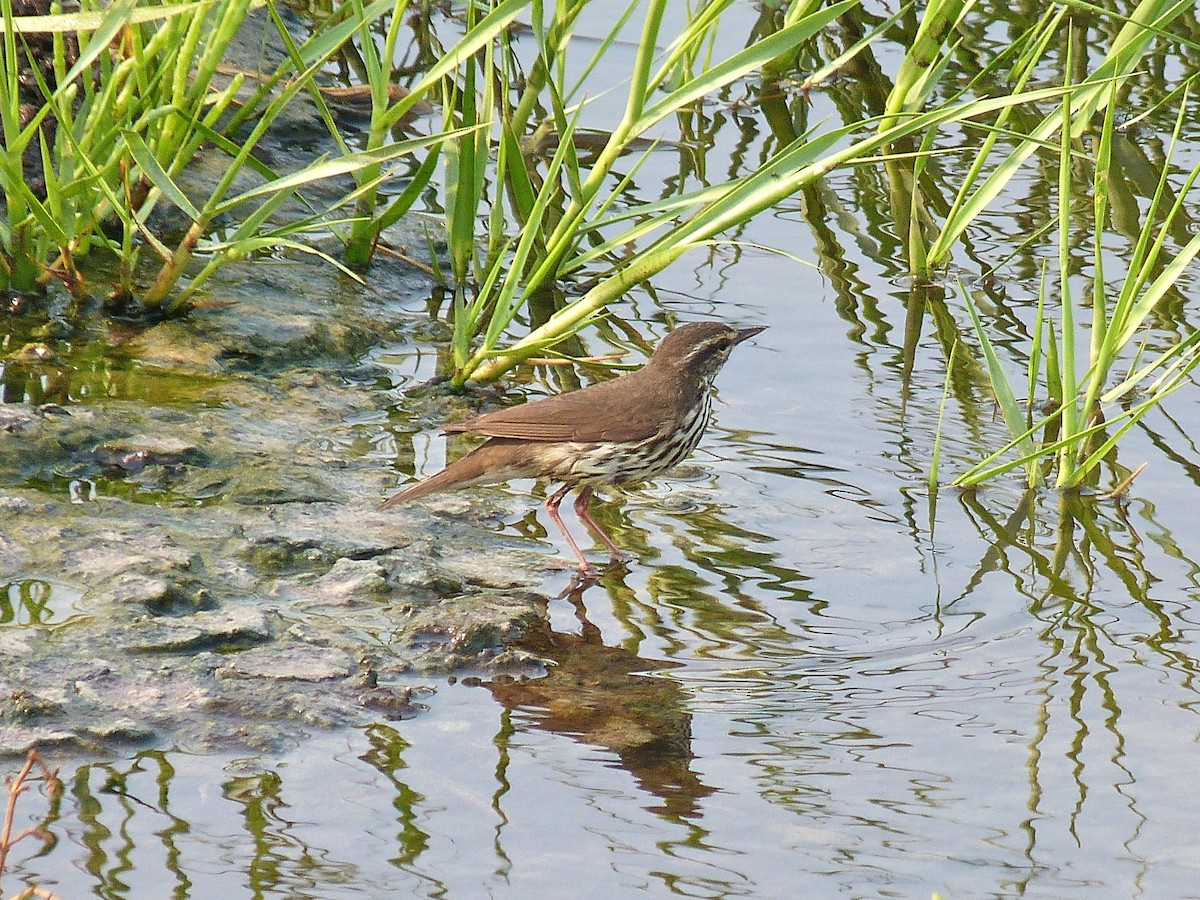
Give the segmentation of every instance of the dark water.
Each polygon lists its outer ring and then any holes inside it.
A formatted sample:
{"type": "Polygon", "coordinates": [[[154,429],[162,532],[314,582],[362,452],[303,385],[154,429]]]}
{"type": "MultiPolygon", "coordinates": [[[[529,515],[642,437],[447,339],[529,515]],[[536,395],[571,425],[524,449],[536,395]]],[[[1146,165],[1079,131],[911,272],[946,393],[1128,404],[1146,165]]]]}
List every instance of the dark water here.
{"type": "MultiPolygon", "coordinates": [[[[440,682],[421,716],[350,732],[318,732],[287,756],[204,757],[166,749],[110,762],[66,761],[67,792],[50,827],[57,843],[39,856],[23,844],[8,891],[23,877],[65,896],[623,896],[639,892],[702,897],[837,896],[1189,896],[1200,870],[1193,825],[1200,789],[1190,774],[1199,733],[1197,680],[1200,531],[1197,527],[1200,397],[1190,385],[1127,436],[1106,479],[1148,462],[1125,501],[1024,492],[1014,476],[968,494],[926,485],[942,399],[946,326],[970,332],[961,302],[921,309],[900,278],[904,269],[877,169],[844,171],[744,229],[740,241],[690,256],[616,310],[654,338],[664,333],[659,314],[772,326],[737,352],[720,379],[716,424],[680,478],[626,493],[596,514],[638,558],[597,585],[551,604],[533,646],[559,663],[544,682],[440,682]],[[775,245],[822,268],[806,267],[751,245],[775,245]]],[[[953,476],[1006,439],[979,379],[971,395],[950,397],[943,426],[943,469],[953,476]]],[[[706,164],[729,173],[767,147],[767,129],[737,92],[700,115],[713,138],[706,164]]],[[[958,263],[969,276],[1009,255],[1013,210],[1037,216],[1043,183],[1031,172],[979,227],[958,263]]],[[[1012,262],[984,293],[1018,363],[1037,283],[1036,252],[1012,262]]],[[[446,450],[433,430],[391,437],[375,422],[350,427],[381,455],[415,455],[418,471],[436,471],[446,450]]],[[[501,527],[558,556],[568,552],[531,497],[501,527]]],[[[394,394],[434,373],[431,358],[392,348],[378,355],[393,368],[394,394]]],[[[813,93],[809,121],[836,115],[857,93],[846,86],[813,93]]],[[[679,176],[681,156],[660,151],[638,179],[646,187],[679,176]]],[[[1190,320],[1196,277],[1185,275],[1168,330],[1190,320]]],[[[566,587],[566,576],[547,576],[549,593],[566,587]]]]}

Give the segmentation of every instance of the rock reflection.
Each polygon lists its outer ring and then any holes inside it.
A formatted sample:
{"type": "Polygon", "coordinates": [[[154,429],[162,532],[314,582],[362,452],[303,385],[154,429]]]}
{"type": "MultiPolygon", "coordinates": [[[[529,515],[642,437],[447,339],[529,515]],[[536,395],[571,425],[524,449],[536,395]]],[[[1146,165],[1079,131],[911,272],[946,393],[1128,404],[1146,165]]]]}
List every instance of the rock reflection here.
{"type": "Polygon", "coordinates": [[[676,682],[644,673],[675,667],[672,663],[645,659],[622,648],[604,645],[599,629],[588,621],[579,590],[570,596],[581,628],[580,634],[555,631],[547,620],[529,631],[522,644],[525,649],[555,663],[545,677],[531,680],[495,679],[485,686],[505,708],[532,713],[536,727],[610,750],[642,788],[662,800],[662,805],[650,809],[672,819],[699,817],[698,802],[714,792],[692,769],[691,714],[686,710],[685,695],[676,682]]]}

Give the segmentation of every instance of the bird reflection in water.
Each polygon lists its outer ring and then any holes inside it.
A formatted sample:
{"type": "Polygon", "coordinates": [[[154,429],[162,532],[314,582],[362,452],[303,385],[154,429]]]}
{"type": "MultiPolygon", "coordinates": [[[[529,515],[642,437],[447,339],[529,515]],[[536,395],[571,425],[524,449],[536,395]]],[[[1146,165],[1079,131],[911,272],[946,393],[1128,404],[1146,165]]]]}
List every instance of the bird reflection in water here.
{"type": "Polygon", "coordinates": [[[642,788],[663,801],[651,810],[672,819],[698,818],[698,801],[714,792],[691,768],[693,761],[691,723],[684,692],[674,680],[643,674],[677,666],[673,663],[642,658],[622,648],[604,645],[599,629],[588,621],[582,602],[582,587],[569,594],[582,630],[579,634],[555,631],[545,618],[530,629],[520,647],[554,663],[545,677],[526,680],[498,677],[485,685],[507,710],[531,712],[530,720],[537,728],[610,750],[642,788]]]}

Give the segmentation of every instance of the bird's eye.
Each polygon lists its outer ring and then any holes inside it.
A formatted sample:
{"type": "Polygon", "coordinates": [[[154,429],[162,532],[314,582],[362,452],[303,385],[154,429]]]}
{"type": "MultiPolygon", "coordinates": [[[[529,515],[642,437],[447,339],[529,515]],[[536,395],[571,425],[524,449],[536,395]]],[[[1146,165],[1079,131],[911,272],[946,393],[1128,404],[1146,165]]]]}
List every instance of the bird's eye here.
{"type": "Polygon", "coordinates": [[[723,338],[717,342],[716,349],[721,352],[725,352],[731,349],[733,343],[730,338],[723,338]]]}

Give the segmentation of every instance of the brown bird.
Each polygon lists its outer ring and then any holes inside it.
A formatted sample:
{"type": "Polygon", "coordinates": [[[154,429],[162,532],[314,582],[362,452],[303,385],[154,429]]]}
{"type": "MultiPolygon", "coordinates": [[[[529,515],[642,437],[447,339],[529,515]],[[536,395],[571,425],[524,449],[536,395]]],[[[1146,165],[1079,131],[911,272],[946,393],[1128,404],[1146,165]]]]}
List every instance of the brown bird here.
{"type": "Polygon", "coordinates": [[[546,501],[547,511],[578,559],[581,572],[591,574],[591,566],[560,518],[558,506],[569,491],[579,489],[574,505],[577,515],[611,551],[614,562],[625,555],[589,513],[588,504],[596,486],[646,481],[660,475],[684,460],[698,444],[711,417],[711,384],[736,345],[764,330],[765,325],[737,330],[719,322],[701,322],[681,326],[663,339],[643,369],[566,394],[545,398],[445,426],[444,432],[477,434],[490,439],[440,472],[390,497],[379,508],[384,509],[436,492],[521,478],[543,478],[562,484],[546,501]]]}

